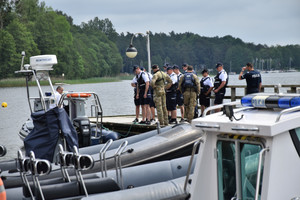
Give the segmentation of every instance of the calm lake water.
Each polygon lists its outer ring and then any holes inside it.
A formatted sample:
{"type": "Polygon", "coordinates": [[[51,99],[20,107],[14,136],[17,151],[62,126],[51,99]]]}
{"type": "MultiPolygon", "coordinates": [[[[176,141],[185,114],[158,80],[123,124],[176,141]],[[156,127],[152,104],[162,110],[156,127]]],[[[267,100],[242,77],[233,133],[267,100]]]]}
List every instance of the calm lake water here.
{"type": "MultiPolygon", "coordinates": [[[[8,107],[4,108],[0,107],[0,144],[5,145],[8,151],[7,155],[3,158],[0,158],[0,160],[12,158],[16,157],[17,150],[23,147],[23,143],[19,138],[18,133],[22,125],[30,116],[29,108],[27,100],[26,87],[13,87],[11,88],[0,88],[0,103],[7,101],[8,107]]],[[[85,92],[92,91],[98,94],[102,105],[104,116],[114,115],[133,114],[135,113],[135,107],[133,103],[133,90],[130,84],[132,81],[122,81],[120,82],[75,85],[65,85],[64,87],[65,91],[78,91],[85,92]]],[[[296,84],[300,85],[300,72],[294,73],[274,73],[262,74],[262,81],[264,85],[291,84],[296,84]]],[[[229,85],[246,85],[245,81],[238,81],[238,75],[230,75],[229,80],[229,85]]],[[[37,89],[36,87],[31,87],[29,92],[38,96],[37,89]]],[[[49,87],[43,87],[43,91],[50,91],[49,87]]],[[[287,91],[282,88],[281,92],[285,93],[287,91]]],[[[239,90],[238,93],[243,91],[239,90]]]]}

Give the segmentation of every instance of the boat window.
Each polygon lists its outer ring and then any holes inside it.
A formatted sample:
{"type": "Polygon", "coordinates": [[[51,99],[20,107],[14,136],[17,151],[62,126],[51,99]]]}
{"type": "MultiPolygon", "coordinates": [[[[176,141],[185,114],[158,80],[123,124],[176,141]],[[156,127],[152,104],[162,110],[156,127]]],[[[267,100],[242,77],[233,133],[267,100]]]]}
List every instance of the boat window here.
{"type": "Polygon", "coordinates": [[[235,144],[234,142],[224,141],[219,141],[217,145],[218,153],[218,188],[219,200],[225,200],[230,199],[235,196],[236,190],[236,183],[235,162],[235,144]]]}
{"type": "Polygon", "coordinates": [[[256,184],[258,167],[259,159],[259,153],[262,149],[263,148],[259,145],[255,144],[245,144],[241,143],[241,172],[242,193],[243,200],[244,199],[254,199],[255,197],[256,184]]]}
{"type": "Polygon", "coordinates": [[[289,131],[294,145],[299,156],[300,158],[300,128],[297,128],[289,131]]]}
{"type": "Polygon", "coordinates": [[[254,199],[255,195],[257,175],[259,159],[259,154],[263,147],[259,144],[246,143],[245,141],[234,140],[230,141],[226,140],[219,140],[217,143],[218,159],[217,157],[218,179],[218,192],[219,200],[229,200],[236,196],[239,199],[254,199]],[[236,170],[236,166],[239,166],[240,169],[236,170]],[[241,171],[239,176],[236,171],[241,171]]]}

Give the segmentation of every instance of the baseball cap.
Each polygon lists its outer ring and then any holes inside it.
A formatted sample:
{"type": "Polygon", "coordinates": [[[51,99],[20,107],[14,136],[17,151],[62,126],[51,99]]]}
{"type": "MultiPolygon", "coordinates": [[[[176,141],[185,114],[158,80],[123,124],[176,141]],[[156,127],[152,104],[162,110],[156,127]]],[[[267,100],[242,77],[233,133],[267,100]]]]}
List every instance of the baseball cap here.
{"type": "Polygon", "coordinates": [[[138,65],[134,65],[133,68],[133,72],[138,68],[140,67],[138,65]]]}
{"type": "Polygon", "coordinates": [[[152,65],[152,69],[158,69],[158,65],[154,64],[156,65],[152,65]]]}
{"type": "Polygon", "coordinates": [[[179,69],[178,65],[174,65],[173,68],[174,69],[179,69]]]}
{"type": "Polygon", "coordinates": [[[216,64],[216,68],[221,67],[219,66],[223,66],[223,64],[219,62],[216,64]]]}
{"type": "Polygon", "coordinates": [[[173,70],[173,67],[169,66],[168,65],[167,70],[173,70]]]}
{"type": "Polygon", "coordinates": [[[162,66],[164,67],[168,67],[169,65],[169,63],[166,63],[162,66]]]}
{"type": "Polygon", "coordinates": [[[183,67],[187,67],[189,65],[187,63],[183,63],[182,65],[183,67]]]}
{"type": "Polygon", "coordinates": [[[141,71],[144,71],[144,67],[140,67],[141,71]]]}
{"type": "Polygon", "coordinates": [[[203,69],[202,72],[202,74],[207,73],[208,73],[208,70],[207,69],[203,69]]]}

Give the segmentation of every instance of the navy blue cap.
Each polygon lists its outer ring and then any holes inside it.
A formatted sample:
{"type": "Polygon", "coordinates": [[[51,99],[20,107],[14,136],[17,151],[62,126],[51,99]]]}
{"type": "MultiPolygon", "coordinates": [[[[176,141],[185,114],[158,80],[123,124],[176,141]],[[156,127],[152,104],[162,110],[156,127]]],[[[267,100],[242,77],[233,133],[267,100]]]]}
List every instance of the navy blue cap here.
{"type": "Polygon", "coordinates": [[[207,69],[203,69],[202,74],[207,73],[208,73],[208,70],[207,69]]]}
{"type": "Polygon", "coordinates": [[[144,67],[140,67],[141,70],[144,71],[144,67]]]}
{"type": "Polygon", "coordinates": [[[167,70],[173,70],[173,67],[169,66],[168,65],[167,70]]]}
{"type": "Polygon", "coordinates": [[[133,68],[133,72],[138,68],[140,67],[138,65],[134,65],[133,68]]]}
{"type": "Polygon", "coordinates": [[[189,65],[187,63],[183,63],[182,65],[183,67],[187,67],[189,65]]]}
{"type": "Polygon", "coordinates": [[[223,64],[219,62],[216,64],[216,68],[221,67],[219,66],[223,66],[223,64]]]}
{"type": "Polygon", "coordinates": [[[179,66],[178,65],[174,65],[173,68],[174,69],[179,69],[179,66]]]}
{"type": "Polygon", "coordinates": [[[162,66],[164,67],[168,67],[169,65],[169,63],[166,63],[162,66]]]}

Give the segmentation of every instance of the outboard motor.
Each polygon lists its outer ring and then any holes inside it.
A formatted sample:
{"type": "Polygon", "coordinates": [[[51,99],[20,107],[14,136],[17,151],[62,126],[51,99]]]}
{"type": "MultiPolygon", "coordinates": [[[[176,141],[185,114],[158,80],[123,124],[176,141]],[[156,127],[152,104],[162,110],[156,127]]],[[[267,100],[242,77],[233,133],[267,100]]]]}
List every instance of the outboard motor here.
{"type": "Polygon", "coordinates": [[[91,138],[91,134],[90,119],[89,121],[88,117],[76,117],[78,118],[73,119],[73,123],[76,130],[78,134],[78,141],[79,147],[84,147],[89,146],[91,145],[91,141],[90,136],[91,138]]]}
{"type": "Polygon", "coordinates": [[[102,131],[100,128],[96,128],[96,124],[91,123],[91,136],[92,134],[91,141],[92,145],[96,145],[100,143],[105,143],[109,140],[112,139],[113,141],[119,139],[120,137],[119,133],[110,130],[105,128],[102,128],[102,131]]]}

